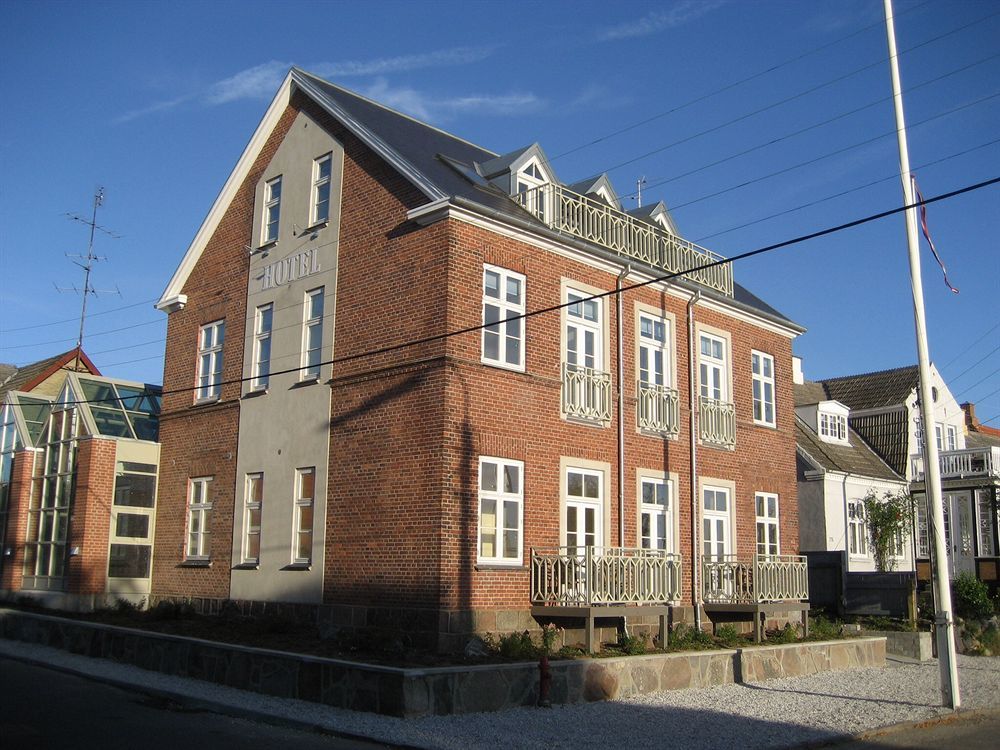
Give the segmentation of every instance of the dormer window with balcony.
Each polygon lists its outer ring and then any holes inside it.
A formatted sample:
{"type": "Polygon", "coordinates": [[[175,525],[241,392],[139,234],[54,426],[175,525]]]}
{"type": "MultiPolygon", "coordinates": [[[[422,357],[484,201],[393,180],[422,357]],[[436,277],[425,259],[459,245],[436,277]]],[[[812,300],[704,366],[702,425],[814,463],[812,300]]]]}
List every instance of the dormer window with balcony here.
{"type": "Polygon", "coordinates": [[[544,218],[546,211],[545,191],[540,189],[550,181],[537,159],[532,159],[520,170],[516,174],[514,185],[516,194],[523,194],[524,200],[522,204],[530,211],[537,216],[544,218]]]}

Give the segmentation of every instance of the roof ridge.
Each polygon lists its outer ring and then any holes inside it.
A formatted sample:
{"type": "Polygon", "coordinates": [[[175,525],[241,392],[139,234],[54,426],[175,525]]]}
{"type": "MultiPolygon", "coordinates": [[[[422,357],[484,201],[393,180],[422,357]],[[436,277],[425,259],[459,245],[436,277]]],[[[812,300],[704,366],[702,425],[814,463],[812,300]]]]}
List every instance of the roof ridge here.
{"type": "Polygon", "coordinates": [[[918,365],[914,364],[899,367],[876,371],[846,375],[822,379],[814,382],[822,383],[823,384],[836,381],[849,380],[876,375],[883,375],[898,372],[905,370],[918,369],[918,365]]]}
{"type": "Polygon", "coordinates": [[[330,81],[318,75],[293,65],[292,70],[309,77],[348,95],[356,97],[371,105],[439,133],[447,137],[490,154],[495,158],[501,155],[488,148],[482,146],[424,121],[374,100],[362,94],[330,81]]]}

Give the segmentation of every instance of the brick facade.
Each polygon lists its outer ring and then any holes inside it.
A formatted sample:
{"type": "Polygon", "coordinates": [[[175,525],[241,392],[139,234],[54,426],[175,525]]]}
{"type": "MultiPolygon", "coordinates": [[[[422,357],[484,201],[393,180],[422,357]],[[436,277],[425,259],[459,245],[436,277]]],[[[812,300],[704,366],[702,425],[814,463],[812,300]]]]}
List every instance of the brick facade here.
{"type": "Polygon", "coordinates": [[[5,535],[3,540],[2,561],[0,569],[0,590],[12,592],[20,591],[22,587],[22,574],[24,563],[25,546],[28,530],[28,513],[33,485],[32,475],[35,470],[36,453],[31,449],[17,451],[14,457],[9,488],[5,535]]]}
{"type": "Polygon", "coordinates": [[[66,573],[68,593],[83,595],[97,595],[103,593],[107,584],[109,532],[114,491],[117,444],[112,439],[84,438],[78,441],[74,496],[67,543],[71,550],[78,550],[80,554],[71,554],[68,560],[66,573]]]}

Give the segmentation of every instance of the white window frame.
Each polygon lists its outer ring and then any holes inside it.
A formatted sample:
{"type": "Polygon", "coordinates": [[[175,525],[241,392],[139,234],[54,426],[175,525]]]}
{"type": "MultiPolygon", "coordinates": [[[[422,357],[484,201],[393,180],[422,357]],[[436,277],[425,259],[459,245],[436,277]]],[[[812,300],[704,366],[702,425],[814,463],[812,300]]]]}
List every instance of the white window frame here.
{"type": "Polygon", "coordinates": [[[755,492],[756,530],[756,550],[758,555],[769,557],[780,555],[780,513],[779,498],[777,494],[764,492],[755,492]]]}
{"type": "Polygon", "coordinates": [[[525,368],[526,319],[522,317],[526,308],[526,279],[524,275],[504,268],[484,263],[483,271],[482,321],[484,326],[489,322],[487,312],[488,308],[496,308],[496,323],[487,328],[482,328],[481,345],[481,362],[490,365],[523,372],[525,368]],[[497,297],[490,295],[488,290],[487,281],[491,274],[498,278],[497,297]],[[497,337],[497,357],[490,357],[487,353],[487,342],[491,337],[497,337]],[[513,282],[517,284],[519,291],[519,301],[510,301],[508,287],[513,282]],[[511,350],[515,345],[517,349],[517,356],[514,362],[510,361],[511,350]]]}
{"type": "Polygon", "coordinates": [[[320,377],[321,369],[323,342],[323,324],[325,304],[325,287],[320,287],[306,292],[304,301],[301,368],[301,380],[314,380],[320,377]],[[318,315],[314,313],[314,303],[318,300],[319,307],[318,315]]]}
{"type": "MultiPolygon", "coordinates": [[[[640,548],[660,550],[670,553],[674,552],[674,517],[673,484],[669,478],[642,475],[639,482],[638,542],[640,548]],[[655,494],[662,488],[665,504],[647,502],[647,487],[651,488],[655,494]],[[659,518],[663,520],[663,546],[654,543],[653,534],[659,518]],[[644,534],[644,522],[648,520],[649,534],[644,534]]],[[[658,537],[655,541],[659,543],[658,537]]]]}
{"type": "Polygon", "coordinates": [[[478,489],[477,562],[481,564],[511,566],[521,566],[523,561],[524,513],[524,463],[517,460],[482,455],[479,460],[478,489]],[[507,554],[504,538],[506,533],[516,531],[516,554],[507,554]],[[515,470],[518,483],[517,489],[508,489],[505,481],[508,469],[515,470]],[[509,504],[515,506],[516,528],[506,526],[506,511],[509,504]],[[493,539],[493,555],[484,554],[484,538],[491,535],[493,539]],[[495,485],[491,488],[486,486],[487,474],[492,474],[495,485]],[[488,520],[490,516],[484,510],[491,502],[493,508],[492,523],[488,520]],[[493,471],[484,471],[489,466],[493,471]]]}
{"type": "Polygon", "coordinates": [[[755,424],[772,427],[776,427],[776,403],[774,357],[769,354],[755,350],[751,350],[752,392],[752,399],[753,419],[755,424]]]}
{"type": "Polygon", "coordinates": [[[526,208],[537,216],[544,218],[547,210],[545,198],[546,191],[540,189],[550,181],[545,171],[537,158],[532,158],[513,176],[514,194],[528,193],[526,208]]]}
{"type": "Polygon", "coordinates": [[[332,179],[332,151],[314,159],[313,166],[313,178],[311,200],[311,226],[317,226],[329,222],[332,179]],[[325,212],[321,214],[321,209],[325,202],[325,212]],[[324,165],[327,173],[323,174],[324,165]],[[322,197],[325,191],[325,199],[322,197]]]}
{"type": "Polygon", "coordinates": [[[185,551],[185,560],[209,560],[210,554],[212,503],[209,495],[213,477],[193,477],[188,479],[188,500],[185,551]]]}
{"type": "Polygon", "coordinates": [[[223,350],[225,335],[225,320],[221,319],[203,325],[199,328],[198,345],[197,376],[195,395],[195,402],[217,401],[221,395],[221,385],[223,361],[223,350]]]}
{"type": "Polygon", "coordinates": [[[564,547],[582,550],[576,554],[582,554],[586,546],[601,548],[605,547],[605,503],[604,499],[605,489],[605,471],[598,470],[576,466],[567,466],[563,474],[564,501],[563,505],[564,547]],[[586,510],[588,507],[594,511],[594,518],[593,545],[587,545],[586,535],[586,530],[575,532],[583,536],[584,545],[570,544],[568,520],[570,512],[569,507],[586,510]],[[577,474],[581,476],[581,488],[582,494],[571,494],[569,487],[571,474],[577,474]],[[587,478],[596,478],[597,497],[587,494],[587,478]]]}
{"type": "MultiPolygon", "coordinates": [[[[713,560],[718,560],[732,554],[735,531],[732,520],[734,496],[734,490],[729,486],[706,483],[702,485],[700,494],[702,525],[701,533],[702,547],[701,553],[706,558],[713,560]],[[722,522],[723,535],[721,552],[718,548],[712,549],[707,547],[706,522],[715,524],[716,531],[719,527],[718,523],[722,522]],[[725,497],[725,510],[719,510],[717,501],[720,494],[725,497]],[[713,507],[709,509],[706,505],[708,492],[713,493],[713,507]]],[[[717,537],[713,544],[718,545],[717,537]]]]}
{"type": "Polygon", "coordinates": [[[261,231],[261,240],[262,246],[278,242],[280,227],[280,208],[282,188],[282,176],[279,175],[265,182],[262,226],[261,231]]]}
{"type": "Polygon", "coordinates": [[[847,418],[843,415],[821,411],[819,414],[819,435],[823,437],[842,442],[847,442],[847,418]]]}
{"type": "Polygon", "coordinates": [[[947,450],[950,451],[957,450],[957,428],[952,425],[946,425],[947,450]]]}
{"type": "Polygon", "coordinates": [[[269,385],[271,345],[271,340],[273,324],[273,303],[268,303],[257,307],[255,311],[254,333],[251,390],[266,390],[269,385]]]}
{"type": "Polygon", "coordinates": [[[637,356],[638,380],[644,384],[660,386],[667,388],[672,387],[672,373],[671,348],[672,338],[671,320],[662,315],[658,315],[640,310],[638,317],[638,349],[637,356]],[[643,329],[643,322],[649,322],[653,335],[647,335],[643,329]],[[662,342],[656,338],[656,326],[662,327],[662,342]],[[657,373],[654,363],[658,358],[661,372],[657,373]],[[643,359],[647,364],[643,368],[643,359]]]}
{"type": "Polygon", "coordinates": [[[590,369],[596,372],[604,372],[604,298],[589,299],[593,294],[574,288],[566,288],[566,302],[575,302],[565,308],[565,336],[564,361],[571,367],[582,369],[590,369]],[[586,363],[587,356],[585,345],[587,334],[592,334],[594,347],[591,366],[586,363]],[[578,362],[570,362],[570,330],[575,333],[577,348],[574,352],[578,362]],[[591,308],[594,312],[594,318],[588,318],[588,312],[591,308]]]}
{"type": "Polygon", "coordinates": [[[264,491],[264,472],[253,472],[245,474],[244,499],[242,560],[243,564],[258,564],[260,560],[260,547],[262,539],[262,510],[264,491]],[[256,543],[256,554],[253,554],[254,543],[256,543]],[[252,520],[256,513],[256,523],[252,520]]]}
{"type": "Polygon", "coordinates": [[[846,502],[846,544],[849,557],[859,559],[866,559],[870,557],[868,533],[868,526],[863,499],[851,499],[846,502]]]}
{"type": "Polygon", "coordinates": [[[298,565],[307,565],[312,563],[312,552],[314,537],[316,484],[316,467],[304,467],[296,469],[295,477],[295,489],[292,549],[292,563],[298,565]],[[312,492],[308,495],[304,490],[304,479],[307,475],[312,477],[312,492]],[[308,541],[309,555],[305,556],[301,554],[303,550],[303,543],[306,539],[308,541]],[[310,512],[309,523],[305,523],[305,512],[308,508],[310,512]]]}
{"type": "Polygon", "coordinates": [[[729,362],[728,341],[722,336],[702,329],[698,335],[699,393],[701,397],[721,402],[729,402],[729,362]],[[718,343],[720,355],[716,356],[714,351],[706,353],[704,348],[707,342],[712,347],[718,343]]]}
{"type": "Polygon", "coordinates": [[[935,423],[935,441],[939,453],[944,451],[944,427],[943,423],[935,423]]]}

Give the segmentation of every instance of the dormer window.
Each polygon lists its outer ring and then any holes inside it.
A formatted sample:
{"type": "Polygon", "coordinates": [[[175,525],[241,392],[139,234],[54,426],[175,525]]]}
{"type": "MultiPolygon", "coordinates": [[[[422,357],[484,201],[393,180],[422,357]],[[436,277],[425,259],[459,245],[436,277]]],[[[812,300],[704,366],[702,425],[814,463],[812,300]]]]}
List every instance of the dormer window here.
{"type": "Polygon", "coordinates": [[[543,219],[546,211],[546,200],[545,195],[546,191],[541,189],[549,180],[536,159],[532,159],[520,170],[516,173],[515,184],[515,193],[524,194],[525,200],[522,200],[522,205],[536,216],[543,219]]]}
{"type": "Polygon", "coordinates": [[[848,439],[847,436],[847,418],[843,415],[820,412],[819,417],[819,433],[821,437],[829,441],[833,441],[846,443],[848,439]]]}

